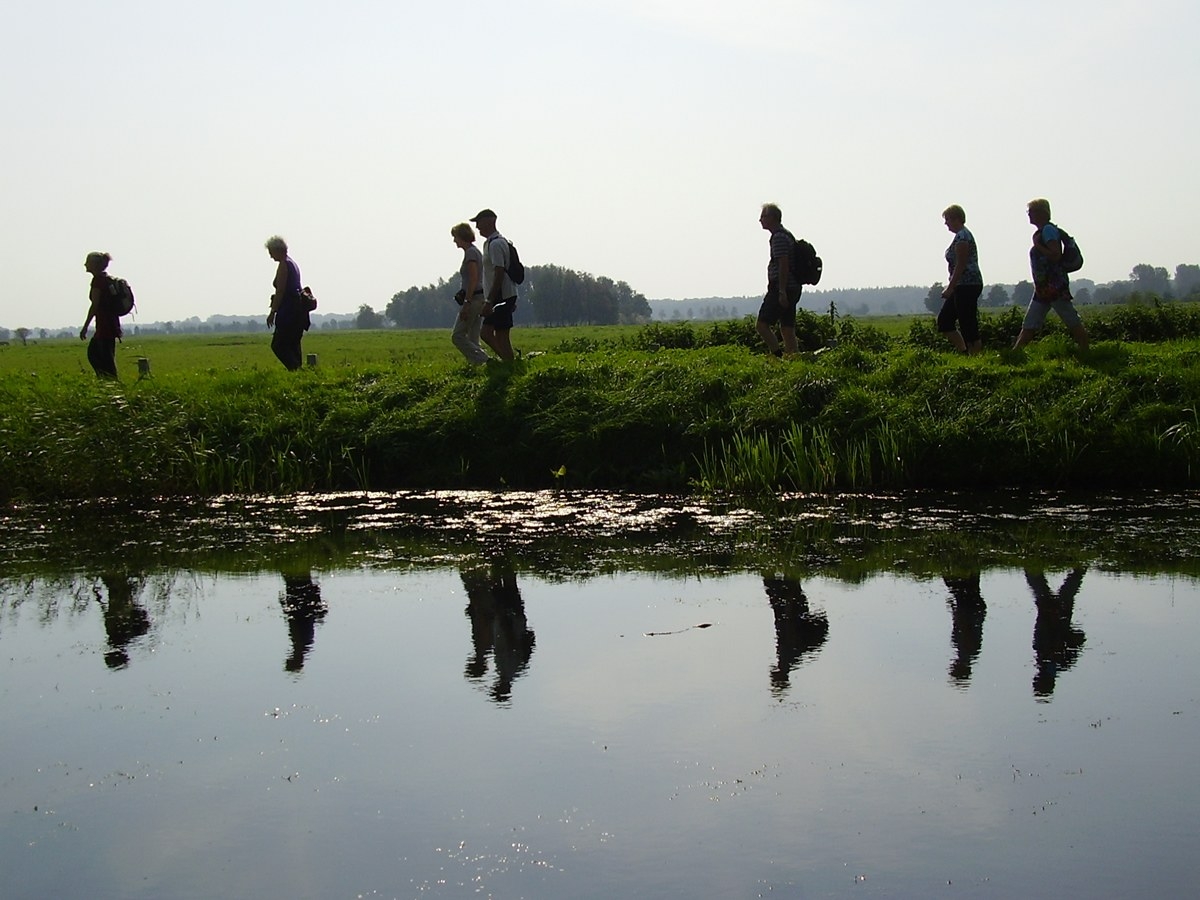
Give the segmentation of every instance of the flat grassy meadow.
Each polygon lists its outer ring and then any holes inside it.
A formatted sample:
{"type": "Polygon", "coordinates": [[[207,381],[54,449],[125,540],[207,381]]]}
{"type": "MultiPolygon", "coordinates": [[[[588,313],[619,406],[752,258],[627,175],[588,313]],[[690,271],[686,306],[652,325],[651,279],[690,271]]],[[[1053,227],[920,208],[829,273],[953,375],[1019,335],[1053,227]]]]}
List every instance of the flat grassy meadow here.
{"type": "Polygon", "coordinates": [[[1064,488],[1192,487],[1200,474],[1200,338],[1191,333],[1193,313],[1150,310],[1117,324],[1087,320],[1097,341],[1083,354],[1054,326],[1025,351],[1007,351],[1020,311],[986,319],[983,355],[960,357],[933,331],[932,317],[915,317],[903,328],[809,316],[800,324],[802,353],[783,361],[763,353],[751,320],[551,329],[517,328],[513,340],[524,356],[513,363],[471,368],[450,345],[449,331],[312,331],[303,344],[319,365],[287,373],[271,355],[267,333],[128,337],[118,348],[119,383],[93,377],[81,341],[54,340],[0,347],[0,496],[6,501],[338,490],[584,487],[769,495],[781,492],[919,488],[1064,488]],[[138,378],[137,357],[150,360],[150,377],[138,378]]]}

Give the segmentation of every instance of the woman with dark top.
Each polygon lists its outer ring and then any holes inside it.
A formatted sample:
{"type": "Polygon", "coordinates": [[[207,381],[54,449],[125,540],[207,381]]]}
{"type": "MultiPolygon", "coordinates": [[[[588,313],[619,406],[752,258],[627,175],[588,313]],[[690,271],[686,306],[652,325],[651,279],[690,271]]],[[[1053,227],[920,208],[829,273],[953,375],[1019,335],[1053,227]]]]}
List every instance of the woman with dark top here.
{"type": "Polygon", "coordinates": [[[302,297],[301,275],[297,265],[288,255],[288,247],[283,238],[277,235],[269,238],[265,245],[272,259],[278,263],[273,285],[274,289],[271,299],[270,312],[267,318],[267,327],[275,327],[271,346],[274,353],[288,370],[300,369],[303,362],[301,342],[304,331],[308,330],[311,323],[308,305],[302,297]]]}
{"type": "Polygon", "coordinates": [[[943,304],[937,318],[938,331],[946,336],[958,351],[971,354],[978,353],[982,347],[978,323],[978,302],[982,293],[983,281],[978,261],[978,253],[974,237],[965,226],[965,212],[960,205],[952,205],[943,212],[944,223],[954,237],[945,254],[949,272],[949,280],[942,294],[943,304]]]}
{"type": "Polygon", "coordinates": [[[90,304],[86,320],[80,332],[81,341],[87,339],[88,329],[94,318],[96,325],[95,332],[87,348],[87,359],[98,377],[117,378],[115,355],[116,342],[122,335],[119,316],[114,305],[110,287],[110,279],[106,271],[112,256],[103,252],[91,252],[85,258],[85,268],[92,276],[89,294],[90,304]]]}

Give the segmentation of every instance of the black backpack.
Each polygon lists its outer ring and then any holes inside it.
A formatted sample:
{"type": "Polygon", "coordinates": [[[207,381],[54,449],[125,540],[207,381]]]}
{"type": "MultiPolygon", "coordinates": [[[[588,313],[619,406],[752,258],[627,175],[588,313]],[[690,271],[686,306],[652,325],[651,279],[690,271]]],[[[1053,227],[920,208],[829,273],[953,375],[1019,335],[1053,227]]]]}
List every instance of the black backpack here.
{"type": "Polygon", "coordinates": [[[121,278],[108,276],[108,287],[109,297],[113,310],[118,317],[122,317],[131,313],[135,306],[134,294],[128,282],[121,278]]]}
{"type": "Polygon", "coordinates": [[[1058,228],[1062,245],[1062,254],[1061,263],[1064,270],[1070,274],[1081,269],[1084,262],[1082,254],[1077,241],[1065,231],[1058,228]]]}
{"type": "Polygon", "coordinates": [[[508,248],[508,259],[505,271],[514,284],[522,284],[525,278],[525,268],[519,257],[517,250],[514,244],[505,238],[508,248]]]}
{"type": "Polygon", "coordinates": [[[793,236],[793,244],[790,256],[790,270],[802,284],[815,285],[819,283],[823,269],[823,263],[812,244],[803,239],[797,239],[793,236]]]}

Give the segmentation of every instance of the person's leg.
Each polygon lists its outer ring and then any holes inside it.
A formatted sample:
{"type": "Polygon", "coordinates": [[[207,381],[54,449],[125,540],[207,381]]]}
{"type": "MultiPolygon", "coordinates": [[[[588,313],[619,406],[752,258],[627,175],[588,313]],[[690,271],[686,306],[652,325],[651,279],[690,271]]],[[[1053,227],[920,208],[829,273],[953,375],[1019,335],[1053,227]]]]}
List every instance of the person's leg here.
{"type": "Polygon", "coordinates": [[[89,342],[87,349],[87,357],[97,377],[117,378],[115,359],[115,339],[104,339],[93,337],[89,342]]]}
{"type": "Polygon", "coordinates": [[[781,310],[778,303],[778,292],[774,285],[769,284],[767,292],[760,307],[756,322],[756,329],[770,354],[777,356],[781,354],[780,345],[773,328],[780,320],[780,314],[781,310]]]}
{"type": "Polygon", "coordinates": [[[978,303],[983,285],[962,285],[955,293],[955,303],[958,320],[960,324],[959,337],[964,346],[959,349],[971,354],[980,352],[982,345],[979,329],[978,310],[978,303]]]}
{"type": "Polygon", "coordinates": [[[511,329],[496,329],[494,336],[495,343],[493,346],[498,356],[505,361],[512,361],[514,358],[514,352],[511,343],[511,329]]]}
{"type": "Polygon", "coordinates": [[[482,324],[481,329],[480,337],[483,342],[495,352],[499,355],[499,349],[497,345],[497,333],[495,327],[489,324],[482,324]]]}
{"type": "Polygon", "coordinates": [[[277,325],[272,340],[271,346],[274,353],[281,363],[288,369],[293,371],[302,367],[301,337],[302,333],[299,329],[277,325]]]}
{"type": "Polygon", "coordinates": [[[783,340],[783,351],[787,356],[795,355],[797,351],[797,343],[796,328],[793,322],[791,325],[781,324],[780,329],[783,340]]]}
{"type": "Polygon", "coordinates": [[[1087,350],[1089,342],[1087,332],[1077,311],[1072,301],[1058,301],[1053,304],[1054,309],[1082,351],[1087,350]]]}
{"type": "Polygon", "coordinates": [[[779,355],[780,351],[780,346],[771,324],[760,318],[756,323],[756,330],[766,345],[768,352],[774,355],[779,355]]]}
{"type": "Polygon", "coordinates": [[[484,318],[481,333],[482,338],[495,352],[501,360],[510,361],[515,357],[511,344],[510,335],[513,324],[513,317],[512,310],[515,303],[515,299],[505,303],[494,309],[492,313],[484,318]]]}
{"type": "Polygon", "coordinates": [[[957,328],[958,315],[956,293],[944,299],[936,319],[936,325],[938,332],[948,339],[955,349],[961,352],[966,352],[967,346],[963,336],[957,328]]]}
{"type": "Polygon", "coordinates": [[[486,363],[488,358],[487,354],[480,345],[482,324],[482,303],[480,303],[479,312],[473,317],[467,331],[467,340],[469,344],[474,350],[478,352],[476,357],[480,363],[486,363]]]}
{"type": "Polygon", "coordinates": [[[800,290],[789,291],[788,306],[779,305],[776,297],[776,308],[778,312],[778,321],[783,341],[783,351],[786,356],[794,356],[797,351],[796,316],[797,307],[800,297],[800,290]]]}
{"type": "Polygon", "coordinates": [[[1014,350],[1019,349],[1031,342],[1043,324],[1047,313],[1050,307],[1049,303],[1042,302],[1035,299],[1030,299],[1021,330],[1013,346],[1014,350]]]}
{"type": "Polygon", "coordinates": [[[465,302],[462,310],[456,317],[451,339],[453,344],[469,362],[478,365],[486,362],[487,354],[479,345],[479,336],[482,323],[481,316],[483,302],[481,298],[465,302]]]}

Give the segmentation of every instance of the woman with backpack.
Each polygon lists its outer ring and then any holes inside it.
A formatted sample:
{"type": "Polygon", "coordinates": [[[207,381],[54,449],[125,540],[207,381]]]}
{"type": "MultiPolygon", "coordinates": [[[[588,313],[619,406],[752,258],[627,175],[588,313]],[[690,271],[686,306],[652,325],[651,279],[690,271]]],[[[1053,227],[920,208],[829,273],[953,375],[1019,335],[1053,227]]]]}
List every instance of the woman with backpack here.
{"type": "Polygon", "coordinates": [[[106,252],[91,252],[85,258],[85,270],[92,275],[89,297],[90,304],[86,320],[80,332],[80,341],[87,340],[88,329],[94,319],[96,323],[95,333],[87,347],[87,357],[97,377],[116,379],[115,346],[122,333],[119,315],[113,302],[110,287],[111,280],[106,271],[112,257],[106,252]]]}
{"type": "Polygon", "coordinates": [[[279,360],[290,370],[299,370],[303,363],[301,341],[304,331],[308,330],[311,323],[308,305],[302,296],[301,276],[297,264],[289,258],[287,244],[281,236],[275,235],[268,239],[265,245],[270,257],[278,263],[273,285],[274,289],[266,324],[268,328],[274,327],[274,334],[271,345],[273,351],[279,360]]]}
{"type": "MultiPolygon", "coordinates": [[[[1035,227],[1030,254],[1031,270],[1035,292],[1029,303],[1021,329],[1015,341],[1013,349],[1018,349],[1029,343],[1041,328],[1049,311],[1053,309],[1063,322],[1081,350],[1087,350],[1089,345],[1088,334],[1074,305],[1069,286],[1069,272],[1063,258],[1065,233],[1052,223],[1049,200],[1038,198],[1030,201],[1027,205],[1029,223],[1035,227]]],[[[1079,259],[1075,269],[1083,262],[1079,259]]]]}

